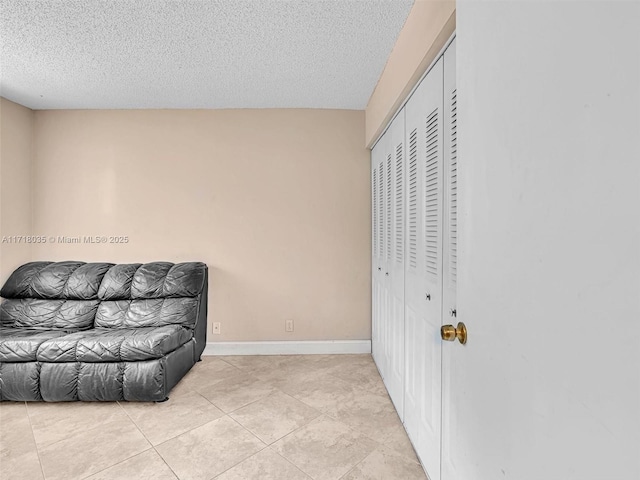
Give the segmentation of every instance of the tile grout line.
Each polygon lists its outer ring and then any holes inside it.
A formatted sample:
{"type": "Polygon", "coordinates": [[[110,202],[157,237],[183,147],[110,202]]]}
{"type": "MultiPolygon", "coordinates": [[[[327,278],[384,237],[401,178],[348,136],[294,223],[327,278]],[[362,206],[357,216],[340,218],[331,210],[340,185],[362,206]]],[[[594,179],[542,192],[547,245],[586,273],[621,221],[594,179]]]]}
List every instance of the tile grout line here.
{"type": "MultiPolygon", "coordinates": [[[[348,424],[337,417],[326,411],[313,406],[293,394],[282,391],[286,394],[312,408],[329,418],[346,426],[356,432],[365,436],[379,445],[388,448],[398,454],[412,462],[422,465],[420,461],[416,461],[414,458],[399,451],[372,437],[371,435],[356,427],[348,424]]],[[[382,397],[379,393],[364,387],[356,387],[365,392],[374,395],[382,397]]],[[[350,383],[330,373],[323,372],[323,374],[346,383],[350,383]]],[[[400,419],[400,423],[404,434],[409,438],[404,423],[400,419]]],[[[417,457],[413,443],[409,439],[414,455],[417,457]]],[[[389,396],[385,386],[387,401],[392,402],[389,396]]]]}
{"type": "MultiPolygon", "coordinates": [[[[373,386],[355,386],[355,387],[367,392],[377,395],[382,396],[380,392],[375,390],[373,386]]],[[[327,376],[337,379],[343,382],[350,383],[352,382],[340,377],[333,373],[326,373],[327,376]]],[[[387,390],[383,383],[384,392],[384,396],[387,396],[391,402],[391,399],[387,390]]],[[[380,376],[380,381],[383,382],[381,378],[380,376]]]]}
{"type": "MultiPolygon", "coordinates": [[[[209,480],[214,480],[228,471],[255,456],[267,449],[268,449],[276,454],[292,465],[308,477],[311,478],[307,473],[303,471],[296,465],[281,455],[272,448],[271,448],[274,443],[306,426],[311,422],[297,428],[269,444],[264,441],[242,424],[231,416],[231,414],[245,407],[267,398],[270,394],[265,397],[256,400],[225,414],[228,417],[253,436],[259,441],[264,444],[264,448],[263,448],[251,455],[238,462],[209,480]]],[[[314,408],[319,414],[318,416],[311,420],[312,421],[323,415],[323,413],[314,408]]],[[[276,387],[272,387],[276,390],[287,395],[289,395],[276,387]]],[[[258,378],[259,380],[263,380],[258,378]]],[[[211,402],[214,406],[213,402],[211,402]]]]}
{"type": "Polygon", "coordinates": [[[277,442],[273,442],[272,444],[267,447],[268,449],[277,455],[295,468],[308,478],[312,479],[311,475],[308,474],[304,471],[297,465],[287,458],[282,455],[278,452],[272,448],[273,443],[277,442]]]}
{"type": "MultiPolygon", "coordinates": [[[[283,458],[294,466],[304,474],[313,480],[315,480],[315,478],[303,470],[291,460],[289,459],[272,448],[274,444],[290,435],[291,435],[297,432],[308,425],[324,416],[329,419],[337,422],[357,433],[361,433],[354,429],[350,426],[340,421],[335,419],[324,412],[320,411],[320,415],[304,425],[287,434],[271,444],[269,446],[274,452],[283,458]]],[[[336,480],[341,480],[346,475],[352,471],[355,467],[361,463],[367,458],[378,448],[383,445],[367,436],[371,440],[377,445],[376,448],[367,454],[364,458],[359,461],[339,478],[336,480]]]]}
{"type": "Polygon", "coordinates": [[[106,467],[105,468],[82,477],[82,480],[86,479],[92,476],[102,472],[117,465],[119,465],[148,451],[154,447],[151,443],[146,437],[140,430],[136,423],[132,420],[119,402],[115,401],[109,403],[116,403],[123,411],[125,415],[134,425],[138,429],[145,439],[152,447],[146,449],[141,452],[135,454],[123,459],[120,461],[106,467]]]}
{"type": "Polygon", "coordinates": [[[316,417],[304,425],[303,425],[288,433],[271,444],[269,446],[271,447],[276,443],[293,434],[306,427],[312,423],[318,421],[321,417],[326,416],[323,412],[318,412],[321,414],[316,417]]]}
{"type": "Polygon", "coordinates": [[[247,457],[242,460],[231,466],[225,470],[217,474],[213,477],[207,480],[214,480],[227,472],[232,469],[250,459],[257,455],[268,448],[267,444],[265,447],[256,452],[248,457],[247,457]]]}
{"type": "Polygon", "coordinates": [[[131,456],[124,459],[118,462],[104,468],[98,471],[91,473],[88,475],[81,477],[81,480],[85,480],[93,476],[103,472],[111,468],[121,464],[129,460],[145,453],[152,449],[152,447],[150,447],[143,451],[131,456]]]}
{"type": "MultiPolygon", "coordinates": [[[[127,417],[134,425],[142,435],[145,439],[151,446],[154,451],[163,462],[167,466],[177,479],[181,478],[177,474],[166,461],[162,455],[157,451],[156,447],[147,437],[142,430],[137,424],[131,417],[119,401],[115,403],[117,403],[127,417]]],[[[151,450],[148,449],[144,451],[151,450]]],[[[133,458],[132,456],[128,458],[133,458]]]]}
{"type": "Polygon", "coordinates": [[[353,471],[356,467],[362,463],[374,453],[379,447],[377,447],[369,453],[362,459],[359,461],[337,480],[341,480],[343,479],[353,471]]]}
{"type": "MultiPolygon", "coordinates": [[[[379,446],[381,446],[390,450],[410,461],[417,464],[422,465],[419,459],[417,461],[410,456],[405,454],[398,450],[376,439],[371,435],[365,432],[359,428],[350,425],[336,417],[328,413],[323,412],[324,415],[331,419],[344,425],[349,428],[355,432],[360,434],[366,437],[377,444],[379,446]]],[[[410,439],[409,440],[413,452],[416,458],[418,458],[414,447],[410,439]]],[[[409,438],[406,429],[401,421],[401,426],[405,435],[409,438]]]]}
{"type": "Polygon", "coordinates": [[[267,449],[273,452],[306,476],[312,478],[297,465],[290,460],[280,454],[272,448],[275,443],[305,427],[325,414],[323,412],[299,400],[287,393],[276,387],[272,387],[277,391],[273,392],[265,397],[254,401],[227,414],[228,416],[260,441],[265,444],[265,448],[239,462],[223,472],[217,475],[213,480],[227,471],[254,456],[267,449]],[[307,422],[282,436],[270,443],[268,443],[260,438],[247,427],[231,416],[231,414],[243,408],[263,400],[277,392],[283,394],[301,403],[315,411],[318,415],[307,422]]]}
{"type": "MultiPolygon", "coordinates": [[[[294,433],[320,418],[322,416],[339,423],[354,432],[362,435],[373,442],[376,445],[374,449],[354,465],[343,475],[338,480],[343,478],[371,455],[380,447],[387,448],[391,450],[398,455],[413,463],[421,465],[405,455],[380,442],[356,428],[349,425],[325,412],[320,411],[320,416],[317,417],[310,422],[302,426],[277,440],[279,441],[294,433]]],[[[276,441],[269,445],[271,448],[276,441]]],[[[297,465],[293,464],[298,468],[297,465]]],[[[284,458],[288,460],[285,456],[284,458]]]]}
{"type": "MultiPolygon", "coordinates": [[[[270,446],[267,444],[241,424],[234,419],[228,414],[221,410],[220,410],[223,414],[221,417],[214,419],[192,428],[186,431],[165,440],[156,446],[164,445],[163,444],[181,436],[188,433],[209,423],[217,421],[227,417],[234,422],[238,424],[241,428],[245,430],[261,442],[265,446],[248,457],[246,457],[222,472],[221,472],[211,479],[212,480],[218,476],[221,475],[228,470],[236,466],[267,448],[270,446]]],[[[134,425],[135,425],[149,443],[151,444],[151,448],[146,450],[154,449],[159,456],[163,461],[170,469],[178,479],[180,478],[177,474],[165,460],[162,456],[157,450],[155,445],[153,445],[131,417],[127,413],[125,409],[120,405],[134,425]]],[[[192,391],[198,395],[202,396],[198,391],[192,391]]],[[[204,397],[210,403],[214,406],[214,404],[204,397]]]]}
{"type": "MultiPolygon", "coordinates": [[[[70,434],[55,441],[41,446],[43,448],[47,448],[67,440],[74,437],[78,433],[74,434],[70,434]]],[[[85,432],[91,430],[103,427],[107,425],[116,421],[112,419],[113,420],[106,421],[104,424],[95,426],[87,427],[84,430],[85,432]]],[[[36,403],[46,405],[52,403],[66,403],[70,404],[77,403],[90,403],[88,402],[77,401],[65,402],[55,402],[37,401],[36,403]]],[[[97,402],[100,403],[112,403],[110,402],[97,402]]],[[[35,439],[35,433],[34,435],[34,441],[35,439]]]]}
{"type": "Polygon", "coordinates": [[[252,454],[244,458],[231,466],[225,470],[217,474],[209,480],[213,480],[226,472],[254,456],[268,448],[270,446],[263,441],[252,432],[250,431],[230,416],[230,415],[226,414],[227,417],[238,425],[244,430],[257,439],[261,443],[265,446],[264,447],[252,454]]]}
{"type": "MultiPolygon", "coordinates": [[[[226,416],[231,417],[230,415],[240,409],[259,401],[267,397],[265,397],[255,400],[246,405],[239,407],[233,411],[227,412],[223,410],[214,403],[203,394],[196,389],[192,389],[178,396],[183,396],[192,393],[197,395],[202,398],[215,408],[219,410],[222,414],[221,416],[215,419],[207,421],[190,429],[168,438],[159,443],[157,446],[161,445],[180,436],[214,421],[219,420],[226,416]]],[[[129,417],[134,424],[140,430],[134,420],[129,417]]],[[[120,406],[124,411],[126,415],[127,412],[121,404],[120,406]]],[[[148,439],[149,443],[151,443],[148,439]]]]}
{"type": "Polygon", "coordinates": [[[219,410],[223,414],[219,417],[211,420],[208,420],[201,424],[195,426],[185,431],[172,436],[163,440],[159,444],[155,445],[146,437],[139,426],[136,423],[128,414],[122,405],[120,405],[124,412],[128,417],[141,432],[145,438],[154,448],[163,444],[178,437],[203,426],[207,424],[220,419],[229,415],[218,407],[196,390],[191,390],[179,396],[184,396],[193,393],[201,397],[206,401],[212,406],[219,410]]]}
{"type": "Polygon", "coordinates": [[[27,402],[26,401],[24,402],[25,408],[25,409],[30,426],[32,436],[34,443],[35,448],[38,461],[42,475],[43,480],[46,480],[46,477],[44,471],[43,465],[41,459],[39,450],[38,445],[35,438],[35,434],[33,430],[33,426],[30,415],[27,402]]]}
{"type": "MultiPolygon", "coordinates": [[[[291,434],[305,427],[322,416],[324,415],[324,413],[312,407],[308,407],[313,409],[318,415],[314,417],[302,425],[297,427],[293,430],[283,435],[270,443],[268,443],[260,438],[255,434],[253,435],[258,438],[269,447],[273,446],[276,443],[291,434]]],[[[231,417],[234,420],[242,426],[253,434],[250,429],[246,427],[236,419],[231,417]]]]}
{"type": "MultiPolygon", "coordinates": [[[[228,416],[228,415],[223,412],[222,411],[223,415],[217,418],[208,421],[200,425],[194,426],[194,427],[166,439],[156,445],[152,444],[153,448],[158,447],[172,440],[174,440],[181,436],[193,431],[206,425],[210,423],[218,421],[228,416]]],[[[151,442],[147,438],[147,441],[151,442]]]]}
{"type": "MultiPolygon", "coordinates": [[[[265,383],[269,385],[274,391],[270,393],[265,396],[252,401],[247,404],[225,413],[228,415],[235,413],[239,410],[254,404],[258,402],[262,401],[276,393],[280,393],[285,395],[295,400],[299,401],[305,405],[321,413],[318,409],[299,400],[292,395],[277,387],[272,385],[270,382],[256,377],[260,381],[265,383]]],[[[212,404],[218,408],[214,403],[210,401],[212,404]]]]}
{"type": "Polygon", "coordinates": [[[216,406],[211,400],[210,403],[225,413],[225,415],[230,416],[234,413],[244,408],[254,404],[267,398],[273,394],[275,392],[270,393],[264,397],[259,398],[250,402],[249,404],[243,405],[228,412],[223,411],[220,407],[216,406]]]}
{"type": "Polygon", "coordinates": [[[236,366],[220,357],[213,357],[216,358],[224,363],[238,369],[240,368],[236,366]]]}

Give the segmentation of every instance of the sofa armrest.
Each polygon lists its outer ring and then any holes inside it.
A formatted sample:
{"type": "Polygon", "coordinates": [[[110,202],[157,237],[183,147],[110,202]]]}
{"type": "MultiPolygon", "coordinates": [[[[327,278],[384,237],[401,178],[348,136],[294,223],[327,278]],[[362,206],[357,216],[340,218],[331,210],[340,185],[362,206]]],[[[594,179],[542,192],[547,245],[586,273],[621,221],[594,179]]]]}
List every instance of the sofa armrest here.
{"type": "Polygon", "coordinates": [[[195,347],[194,354],[194,361],[199,361],[206,346],[208,309],[208,267],[205,271],[205,278],[203,287],[199,297],[197,318],[194,330],[195,347]]]}

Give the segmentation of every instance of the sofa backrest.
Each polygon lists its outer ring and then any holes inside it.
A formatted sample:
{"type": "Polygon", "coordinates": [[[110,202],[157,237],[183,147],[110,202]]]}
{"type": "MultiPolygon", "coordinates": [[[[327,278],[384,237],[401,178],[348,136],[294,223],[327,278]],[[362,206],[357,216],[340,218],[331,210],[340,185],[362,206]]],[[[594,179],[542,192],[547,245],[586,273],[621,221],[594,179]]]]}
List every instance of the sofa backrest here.
{"type": "Polygon", "coordinates": [[[197,319],[199,301],[207,273],[206,265],[199,262],[174,264],[166,262],[156,262],[145,264],[114,265],[104,277],[97,296],[101,301],[96,314],[95,325],[101,327],[124,327],[157,326],[178,324],[193,328],[197,319]]]}
{"type": "Polygon", "coordinates": [[[0,295],[5,299],[0,306],[0,324],[35,328],[86,329],[94,326],[112,328],[167,325],[178,324],[193,328],[196,322],[200,297],[207,274],[207,266],[199,262],[180,263],[158,262],[143,264],[123,264],[70,262],[32,262],[19,267],[9,278],[0,291],[0,295]]]}
{"type": "Polygon", "coordinates": [[[92,327],[99,303],[98,290],[104,276],[113,265],[108,263],[90,263],[67,261],[65,262],[33,262],[25,264],[14,271],[0,291],[0,296],[6,299],[0,306],[0,322],[4,325],[8,324],[23,327],[55,329],[86,329],[92,327]]]}

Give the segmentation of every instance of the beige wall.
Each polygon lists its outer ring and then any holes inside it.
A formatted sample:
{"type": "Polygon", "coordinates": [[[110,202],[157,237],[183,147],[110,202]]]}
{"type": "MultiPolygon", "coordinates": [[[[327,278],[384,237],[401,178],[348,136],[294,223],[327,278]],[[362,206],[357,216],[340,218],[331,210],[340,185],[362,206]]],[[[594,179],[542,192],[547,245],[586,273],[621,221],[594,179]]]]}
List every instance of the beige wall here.
{"type": "Polygon", "coordinates": [[[72,244],[50,243],[34,247],[33,259],[127,262],[202,260],[210,266],[210,322],[222,322],[222,335],[208,335],[209,341],[370,339],[370,208],[368,151],[363,147],[364,111],[324,110],[155,110],[121,111],[36,111],[36,160],[34,172],[34,231],[49,236],[129,236],[128,244],[72,244]],[[294,319],[296,332],[284,333],[285,319],[294,319]]]}
{"type": "MultiPolygon", "coordinates": [[[[0,97],[0,237],[29,236],[32,232],[32,209],[31,196],[34,131],[34,112],[29,109],[0,97]]],[[[0,286],[16,267],[30,260],[31,256],[31,247],[24,239],[19,243],[8,243],[6,238],[0,244],[0,286]]]]}
{"type": "Polygon", "coordinates": [[[369,148],[382,132],[402,103],[451,36],[455,30],[455,0],[416,0],[392,51],[382,74],[366,108],[366,128],[365,143],[369,148]]]}

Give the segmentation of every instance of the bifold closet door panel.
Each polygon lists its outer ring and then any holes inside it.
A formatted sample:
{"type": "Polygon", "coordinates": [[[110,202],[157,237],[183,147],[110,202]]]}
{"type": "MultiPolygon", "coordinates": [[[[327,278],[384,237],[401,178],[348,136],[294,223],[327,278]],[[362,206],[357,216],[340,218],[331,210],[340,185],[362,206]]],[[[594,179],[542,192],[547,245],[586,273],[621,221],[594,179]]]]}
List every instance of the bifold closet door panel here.
{"type": "Polygon", "coordinates": [[[372,243],[371,247],[372,257],[371,266],[372,270],[371,274],[372,282],[372,355],[375,359],[378,355],[380,344],[378,333],[379,327],[379,307],[378,303],[379,295],[379,284],[377,276],[377,272],[380,268],[379,253],[380,225],[378,221],[378,174],[376,158],[377,153],[374,147],[371,154],[371,210],[372,216],[371,220],[372,232],[372,243]]]}
{"type": "Polygon", "coordinates": [[[390,248],[387,252],[387,264],[388,268],[386,277],[389,290],[389,307],[385,338],[386,346],[386,357],[388,362],[385,380],[386,387],[400,417],[403,418],[404,392],[404,370],[405,365],[404,350],[404,320],[405,314],[404,273],[405,206],[405,132],[404,109],[394,119],[387,132],[386,176],[387,184],[387,241],[390,248]]]}
{"type": "Polygon", "coordinates": [[[373,238],[372,283],[373,308],[372,315],[372,347],[374,359],[383,378],[386,387],[400,416],[402,416],[404,393],[404,301],[405,219],[405,159],[404,136],[404,112],[400,112],[372,150],[372,234],[373,238]]]}
{"type": "Polygon", "coordinates": [[[372,183],[372,305],[372,354],[381,374],[384,374],[386,365],[383,330],[386,322],[385,275],[386,270],[385,249],[385,210],[384,199],[385,195],[384,186],[385,182],[384,165],[386,137],[382,137],[372,151],[371,157],[372,183]]]}
{"type": "Polygon", "coordinates": [[[405,105],[405,130],[407,150],[407,181],[408,193],[406,223],[405,300],[405,349],[406,367],[405,378],[404,423],[410,438],[429,476],[435,479],[440,478],[441,406],[441,345],[440,330],[442,314],[442,244],[443,222],[443,59],[439,58],[405,105]]]}
{"type": "Polygon", "coordinates": [[[383,246],[384,266],[381,279],[382,279],[384,295],[383,318],[381,325],[383,360],[382,374],[388,391],[389,389],[389,379],[391,367],[391,359],[390,355],[391,347],[391,326],[392,306],[390,286],[390,270],[393,246],[393,229],[392,231],[393,220],[392,215],[393,209],[391,200],[393,195],[392,186],[392,181],[391,158],[389,153],[391,140],[389,130],[384,135],[384,152],[381,165],[383,184],[383,199],[382,206],[383,210],[384,230],[383,246]]]}
{"type": "MultiPolygon", "coordinates": [[[[443,282],[443,313],[446,323],[457,324],[457,293],[458,198],[457,100],[456,69],[456,45],[455,38],[446,51],[444,57],[444,161],[445,167],[444,202],[444,214],[445,226],[444,231],[443,282]]],[[[442,450],[442,478],[458,478],[454,449],[451,444],[451,432],[459,432],[459,424],[454,412],[451,408],[451,371],[457,367],[456,360],[460,358],[462,351],[448,344],[442,351],[442,435],[443,439],[442,450]]]]}

